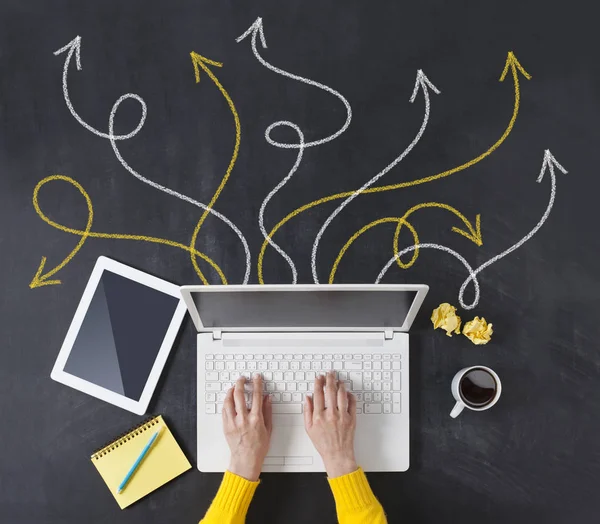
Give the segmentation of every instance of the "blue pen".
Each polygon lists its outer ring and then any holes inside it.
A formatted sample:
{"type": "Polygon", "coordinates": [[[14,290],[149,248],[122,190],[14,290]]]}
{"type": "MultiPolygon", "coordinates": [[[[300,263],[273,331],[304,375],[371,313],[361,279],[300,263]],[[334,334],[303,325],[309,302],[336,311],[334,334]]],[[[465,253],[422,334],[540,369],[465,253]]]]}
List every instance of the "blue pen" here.
{"type": "Polygon", "coordinates": [[[159,435],[162,428],[161,428],[152,436],[132,466],[119,486],[117,493],[121,493],[132,476],[139,466],[142,461],[149,451],[151,447],[156,440],[159,435]]]}

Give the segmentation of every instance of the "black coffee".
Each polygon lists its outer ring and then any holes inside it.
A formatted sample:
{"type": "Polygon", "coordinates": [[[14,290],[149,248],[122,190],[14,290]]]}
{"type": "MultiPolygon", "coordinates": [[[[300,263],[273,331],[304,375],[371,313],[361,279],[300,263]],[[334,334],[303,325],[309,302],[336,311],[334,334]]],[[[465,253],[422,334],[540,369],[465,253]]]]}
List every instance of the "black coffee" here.
{"type": "Polygon", "coordinates": [[[461,379],[460,388],[460,394],[465,403],[473,407],[483,407],[495,398],[497,386],[494,377],[485,370],[480,368],[475,368],[466,373],[461,379]]]}

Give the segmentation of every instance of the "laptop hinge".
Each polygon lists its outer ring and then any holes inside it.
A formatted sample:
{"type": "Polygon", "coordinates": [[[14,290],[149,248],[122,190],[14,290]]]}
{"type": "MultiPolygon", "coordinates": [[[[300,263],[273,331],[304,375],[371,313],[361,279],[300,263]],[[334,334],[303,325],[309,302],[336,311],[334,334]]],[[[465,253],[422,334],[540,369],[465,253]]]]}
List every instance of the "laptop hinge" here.
{"type": "Polygon", "coordinates": [[[213,340],[221,340],[222,336],[222,331],[220,330],[215,330],[212,332],[213,336],[213,340]]]}
{"type": "Polygon", "coordinates": [[[384,333],[385,339],[388,340],[392,340],[394,337],[394,332],[391,330],[386,330],[384,333]]]}

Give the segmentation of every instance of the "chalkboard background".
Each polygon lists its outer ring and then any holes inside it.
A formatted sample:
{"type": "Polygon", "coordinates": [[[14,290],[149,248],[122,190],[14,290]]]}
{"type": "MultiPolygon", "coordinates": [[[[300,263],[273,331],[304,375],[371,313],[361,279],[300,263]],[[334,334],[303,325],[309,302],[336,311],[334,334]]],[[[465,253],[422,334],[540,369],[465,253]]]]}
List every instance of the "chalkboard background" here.
{"type": "MultiPolygon", "coordinates": [[[[45,271],[59,265],[80,238],[48,226],[33,210],[33,189],[42,178],[58,173],[77,180],[89,194],[95,211],[92,231],[156,236],[188,244],[201,210],[135,180],[117,160],[108,141],[87,131],[70,115],[62,95],[63,55],[52,54],[80,34],[82,70],[69,69],[69,92],[76,111],[92,126],[106,133],[111,106],[124,93],[137,93],[148,105],[147,123],[133,139],[118,143],[125,160],[143,176],[208,204],[228,167],[234,144],[234,120],[223,96],[205,74],[196,85],[190,51],[224,64],[212,69],[234,102],[241,120],[241,148],[230,180],[214,207],[242,229],[252,252],[251,282],[257,282],[256,260],[263,238],[257,225],[261,201],[292,167],[297,152],[270,146],[263,137],[266,126],[281,118],[295,122],[310,141],[331,135],[345,123],[344,104],[328,93],[269,71],[253,57],[249,40],[234,41],[261,15],[269,48],[258,50],[268,63],[335,88],[347,98],[354,112],[350,127],[334,141],[306,150],[299,171],[268,205],[264,219],[268,230],[295,208],[322,196],[358,188],[399,155],[414,138],[423,119],[423,95],[409,103],[418,68],[442,91],[432,95],[429,126],[414,150],[376,185],[413,180],[459,166],[486,151],[506,130],[515,102],[512,78],[498,80],[511,49],[532,78],[521,77],[521,107],[512,132],[497,150],[473,167],[432,183],[356,198],[326,230],[318,255],[319,277],[324,282],[339,250],[352,233],[374,219],[401,215],[412,206],[429,200],[455,206],[471,221],[480,212],[484,246],[478,246],[450,230],[463,224],[443,209],[421,209],[410,218],[422,242],[436,242],[457,250],[474,268],[516,243],[535,226],[549,203],[550,176],[536,184],[545,148],[570,172],[557,174],[557,199],[548,220],[532,240],[480,274],[481,300],[475,311],[460,311],[463,321],[482,314],[495,325],[492,343],[478,348],[461,335],[449,338],[431,329],[428,313],[443,300],[458,305],[457,292],[468,273],[451,255],[424,250],[411,270],[390,269],[384,282],[426,283],[432,287],[411,339],[411,469],[406,474],[371,474],[370,479],[392,522],[596,522],[598,514],[600,371],[598,345],[600,237],[593,223],[599,185],[595,155],[600,137],[596,124],[600,115],[599,57],[594,16],[573,2],[504,2],[218,1],[2,1],[0,15],[0,273],[3,287],[0,296],[0,521],[12,524],[197,522],[217,489],[221,476],[192,471],[122,513],[88,460],[92,450],[139,421],[138,417],[51,381],[49,373],[96,258],[103,254],[181,285],[200,282],[185,251],[167,246],[122,240],[88,239],[74,259],[53,277],[63,284],[28,288],[43,256],[47,258],[45,271]],[[495,409],[451,419],[450,379],[459,368],[474,364],[491,365],[503,379],[504,395],[495,409]]],[[[248,522],[334,522],[334,506],[323,475],[265,475],[249,513],[248,522]]],[[[192,462],[196,457],[195,339],[192,323],[187,321],[151,404],[151,412],[164,414],[192,462]]],[[[336,282],[372,282],[392,253],[393,223],[372,228],[351,247],[337,273],[336,282]]],[[[311,282],[310,253],[316,233],[339,201],[316,207],[291,220],[274,237],[296,263],[300,282],[311,282]]],[[[232,284],[243,281],[244,252],[236,235],[211,215],[201,229],[196,247],[215,259],[232,284]]],[[[58,180],[40,189],[39,206],[53,221],[84,230],[88,215],[85,201],[75,188],[58,180]]],[[[265,280],[270,283],[290,283],[290,268],[272,248],[265,254],[265,280]]],[[[116,133],[129,133],[140,119],[139,103],[125,101],[116,118],[116,133]]],[[[201,262],[209,282],[218,283],[217,274],[201,262]]],[[[276,130],[273,138],[295,140],[295,135],[276,130]]],[[[400,246],[411,245],[404,230],[400,246]]]]}

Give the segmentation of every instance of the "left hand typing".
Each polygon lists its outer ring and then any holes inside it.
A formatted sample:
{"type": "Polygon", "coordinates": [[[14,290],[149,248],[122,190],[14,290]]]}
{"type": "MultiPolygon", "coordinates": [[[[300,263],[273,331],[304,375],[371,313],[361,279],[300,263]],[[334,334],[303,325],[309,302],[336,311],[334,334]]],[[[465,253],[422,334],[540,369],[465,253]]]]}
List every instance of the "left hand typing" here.
{"type": "Polygon", "coordinates": [[[229,390],[225,399],[222,414],[224,431],[231,453],[229,471],[250,481],[257,481],[259,477],[265,457],[268,452],[272,428],[272,404],[269,396],[263,397],[263,381],[260,374],[256,374],[253,379],[252,405],[250,410],[247,408],[244,395],[244,385],[247,379],[240,377],[236,382],[235,387],[229,390]]]}

